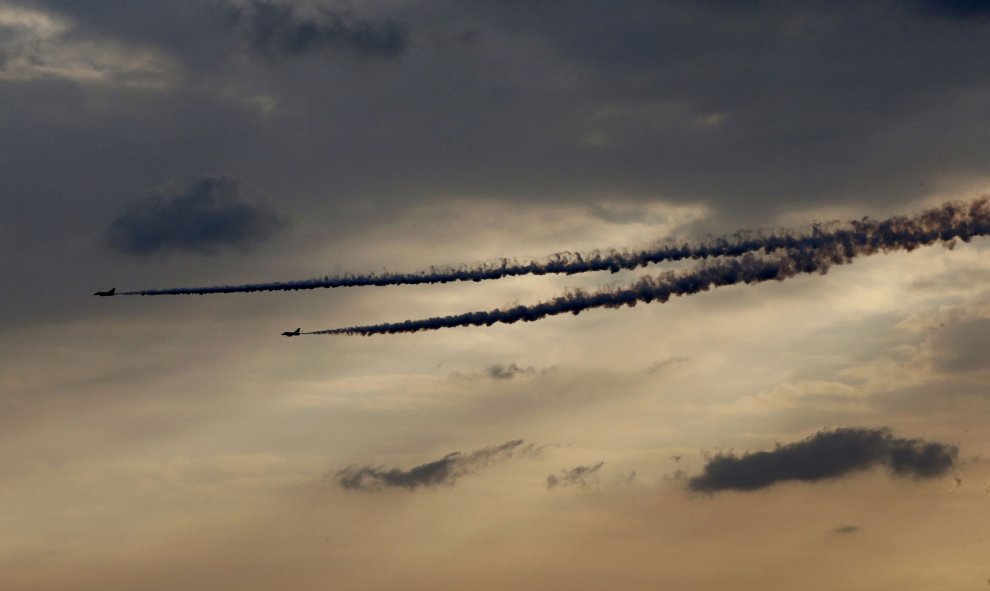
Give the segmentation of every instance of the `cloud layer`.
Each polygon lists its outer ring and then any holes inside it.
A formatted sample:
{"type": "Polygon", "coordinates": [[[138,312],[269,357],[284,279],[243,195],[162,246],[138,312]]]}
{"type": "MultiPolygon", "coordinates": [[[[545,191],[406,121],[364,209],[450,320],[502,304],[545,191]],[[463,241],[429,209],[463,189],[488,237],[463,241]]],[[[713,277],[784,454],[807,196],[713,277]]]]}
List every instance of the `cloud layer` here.
{"type": "MultiPolygon", "coordinates": [[[[752,494],[688,493],[686,485],[707,464],[692,449],[773,450],[773,440],[791,444],[827,425],[889,426],[896,435],[957,444],[968,457],[990,455],[984,326],[968,319],[986,316],[990,240],[868,260],[835,274],[750,289],[740,286],[674,304],[500,329],[451,330],[408,338],[305,340],[273,336],[289,328],[330,328],[535,303],[571,289],[634,281],[650,269],[590,276],[527,277],[486,283],[146,301],[88,296],[96,289],[221,284],[365,272],[412,271],[478,261],[639,244],[674,233],[696,245],[741,227],[780,227],[815,219],[872,219],[990,191],[988,19],[957,1],[798,2],[647,0],[409,2],[336,0],[272,0],[285,11],[260,19],[251,0],[96,1],[0,0],[19,9],[0,14],[0,179],[0,238],[7,280],[0,287],[0,394],[3,579],[10,589],[101,591],[193,589],[444,589],[754,589],[968,588],[985,583],[987,500],[988,464],[968,461],[933,482],[888,476],[892,462],[830,485],[785,484],[752,494]],[[242,183],[234,201],[293,219],[292,235],[188,248],[170,240],[149,256],[118,254],[97,237],[164,179],[196,179],[219,170],[242,183]],[[542,462],[521,461],[526,444],[513,448],[513,459],[460,476],[460,457],[513,436],[567,443],[542,462]],[[601,460],[600,486],[546,489],[546,476],[601,460]],[[538,372],[497,380],[485,368],[512,362],[538,372]],[[333,473],[352,464],[359,485],[346,490],[333,473]],[[678,357],[692,362],[649,375],[652,362],[678,357]],[[407,34],[405,46],[388,41],[388,21],[407,34]],[[662,475],[679,467],[689,475],[669,483],[662,475]],[[862,526],[859,534],[830,533],[846,524],[862,526]],[[370,43],[358,40],[363,23],[375,32],[370,43]],[[637,484],[618,482],[635,467],[637,484]]],[[[163,207],[189,188],[158,191],[163,207]]]]}
{"type": "Polygon", "coordinates": [[[257,53],[269,59],[276,59],[300,55],[321,50],[348,52],[361,57],[397,57],[405,51],[409,41],[407,30],[392,19],[372,20],[359,19],[347,12],[324,10],[312,18],[298,15],[295,4],[265,0],[251,0],[247,6],[233,9],[231,22],[240,26],[250,48],[257,53]]]}
{"type": "Polygon", "coordinates": [[[212,254],[224,247],[248,248],[267,241],[282,222],[279,217],[266,208],[245,203],[239,200],[239,183],[230,177],[211,176],[194,180],[172,194],[156,195],[133,204],[111,223],[107,231],[107,238],[113,249],[124,254],[135,255],[165,254],[175,252],[192,252],[200,254],[212,254]]]}
{"type": "Polygon", "coordinates": [[[959,449],[952,445],[915,439],[895,438],[887,428],[870,429],[842,428],[831,431],[822,431],[802,441],[781,446],[771,451],[754,452],[739,456],[730,453],[716,455],[709,460],[701,474],[691,479],[688,484],[691,490],[711,493],[728,490],[750,491],[764,488],[780,482],[789,481],[815,482],[840,477],[876,466],[885,466],[898,476],[909,476],[917,478],[933,478],[945,474],[955,463],[959,449]]]}

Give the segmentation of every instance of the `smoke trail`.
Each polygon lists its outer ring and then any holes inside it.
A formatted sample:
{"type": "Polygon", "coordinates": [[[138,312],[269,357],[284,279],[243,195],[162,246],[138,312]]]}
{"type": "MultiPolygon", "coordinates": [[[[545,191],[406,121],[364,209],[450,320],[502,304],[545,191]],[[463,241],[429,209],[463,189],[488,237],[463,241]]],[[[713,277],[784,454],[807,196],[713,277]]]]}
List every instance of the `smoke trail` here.
{"type": "Polygon", "coordinates": [[[666,302],[673,296],[689,295],[722,286],[744,283],[751,284],[774,280],[780,281],[804,273],[827,273],[832,266],[851,262],[855,257],[900,250],[909,251],[941,241],[952,247],[957,239],[968,242],[972,237],[990,235],[990,197],[985,197],[969,204],[951,203],[924,212],[914,217],[897,217],[877,222],[866,219],[851,223],[849,229],[833,233],[828,239],[781,250],[764,258],[749,252],[734,259],[705,263],[683,272],[667,272],[655,277],[645,277],[625,288],[612,288],[591,292],[577,290],[538,304],[417,320],[307,332],[302,334],[356,334],[363,335],[403,333],[462,326],[489,326],[496,323],[528,322],[563,313],[577,314],[590,308],[634,306],[638,303],[666,302]]]}
{"type": "Polygon", "coordinates": [[[661,245],[639,250],[618,250],[612,249],[582,253],[561,252],[539,260],[523,262],[508,258],[497,259],[476,265],[456,268],[435,266],[423,271],[408,273],[388,272],[365,274],[349,274],[310,279],[250,284],[171,288],[121,292],[117,295],[196,295],[269,291],[287,291],[344,287],[430,284],[469,281],[477,282],[521,275],[576,274],[585,272],[629,270],[655,263],[739,256],[748,253],[769,253],[783,249],[812,249],[834,243],[848,242],[854,234],[882,234],[886,226],[905,223],[905,217],[876,221],[865,219],[841,225],[836,222],[813,225],[810,233],[800,234],[784,230],[768,233],[743,231],[696,245],[669,240],[661,245]]]}

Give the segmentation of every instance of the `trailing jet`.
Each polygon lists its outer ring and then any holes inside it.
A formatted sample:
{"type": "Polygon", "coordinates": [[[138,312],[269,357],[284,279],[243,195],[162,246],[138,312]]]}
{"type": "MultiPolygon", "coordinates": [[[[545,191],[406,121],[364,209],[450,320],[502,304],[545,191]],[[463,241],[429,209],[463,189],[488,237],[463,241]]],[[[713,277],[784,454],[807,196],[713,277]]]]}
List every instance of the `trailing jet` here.
{"type": "Polygon", "coordinates": [[[300,328],[298,328],[293,331],[283,332],[282,335],[287,337],[298,336],[300,335],[300,328]]]}
{"type": "Polygon", "coordinates": [[[105,291],[97,291],[92,295],[104,297],[114,296],[115,294],[115,287],[109,290],[105,291]]]}

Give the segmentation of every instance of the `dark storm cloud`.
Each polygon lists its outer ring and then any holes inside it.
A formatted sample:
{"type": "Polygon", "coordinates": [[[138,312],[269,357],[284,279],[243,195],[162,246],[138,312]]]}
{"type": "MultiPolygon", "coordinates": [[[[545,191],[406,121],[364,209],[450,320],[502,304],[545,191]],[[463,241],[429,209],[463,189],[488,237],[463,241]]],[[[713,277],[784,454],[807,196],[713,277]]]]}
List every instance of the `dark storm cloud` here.
{"type": "MultiPolygon", "coordinates": [[[[305,180],[329,194],[346,194],[355,187],[388,204],[435,194],[511,195],[518,199],[594,201],[588,196],[605,191],[632,199],[702,200],[715,210],[750,216],[747,221],[820,202],[888,205],[928,193],[933,180],[959,172],[984,173],[990,140],[981,132],[990,120],[978,97],[990,87],[990,73],[982,64],[990,39],[976,31],[959,32],[919,13],[915,3],[749,2],[741,9],[733,3],[635,0],[621,3],[593,0],[575,5],[553,2],[394,3],[374,15],[341,10],[307,12],[296,3],[255,1],[235,5],[232,28],[216,16],[221,2],[116,3],[49,0],[43,4],[71,14],[89,30],[135,42],[151,38],[156,46],[184,58],[205,86],[215,79],[216,93],[245,88],[281,97],[287,120],[266,130],[244,166],[267,165],[287,183],[305,180]],[[374,78],[359,69],[343,72],[315,59],[299,66],[309,75],[290,77],[273,68],[230,62],[229,38],[243,35],[255,50],[274,57],[326,49],[360,54],[409,57],[407,68],[374,78]],[[479,31],[471,47],[450,51],[410,44],[408,30],[440,36],[463,30],[479,31]],[[336,155],[335,163],[312,171],[302,166],[315,151],[336,155]]],[[[969,12],[976,3],[935,2],[969,12]]],[[[156,119],[169,111],[148,112],[156,119]]]]}
{"type": "Polygon", "coordinates": [[[204,177],[191,182],[174,193],[154,195],[132,205],[111,223],[107,231],[107,238],[111,246],[119,252],[132,255],[147,255],[183,251],[204,254],[211,254],[224,247],[248,248],[266,241],[281,224],[280,218],[265,208],[244,203],[239,199],[239,183],[230,177],[204,177]]]}
{"type": "MultiPolygon", "coordinates": [[[[458,452],[451,453],[438,460],[413,467],[407,470],[396,468],[387,469],[383,467],[363,466],[351,466],[335,473],[333,477],[342,488],[354,490],[378,490],[394,488],[411,490],[421,487],[432,487],[440,485],[452,486],[459,478],[472,474],[492,464],[512,457],[514,451],[523,444],[523,440],[513,440],[497,446],[483,448],[465,455],[458,452]]],[[[528,448],[522,448],[523,453],[528,448]]]]}
{"type": "Polygon", "coordinates": [[[984,19],[990,16],[990,3],[985,0],[919,0],[920,7],[925,13],[936,16],[947,17],[957,19],[984,19]]]}
{"type": "MultiPolygon", "coordinates": [[[[415,39],[394,59],[247,59],[253,10],[248,2],[232,24],[229,1],[38,0],[21,4],[67,19],[72,43],[98,46],[115,55],[137,58],[149,48],[175,68],[147,88],[41,76],[27,81],[0,80],[0,103],[11,117],[0,117],[1,246],[21,281],[0,288],[5,325],[82,312],[67,299],[47,304],[35,294],[52,293],[66,279],[113,278],[117,270],[87,247],[93,231],[120,212],[120,195],[136,195],[153,181],[219,170],[280,194],[279,210],[321,226],[297,246],[300,254],[327,247],[349,248],[408,213],[409,207],[439,208],[438,195],[462,203],[481,198],[519,207],[518,220],[527,219],[527,207],[565,202],[592,209],[603,197],[632,207],[648,201],[705,204],[713,215],[699,233],[779,223],[775,216],[831,208],[883,215],[962,180],[987,177],[990,117],[983,98],[990,92],[990,70],[985,65],[990,39],[976,22],[932,17],[917,9],[918,2],[700,2],[640,0],[579,2],[353,2],[354,13],[335,11],[345,24],[393,22],[415,39]],[[41,246],[31,241],[40,223],[61,238],[41,246]],[[469,44],[434,43],[474,30],[469,44]],[[31,273],[44,264],[52,273],[31,273]]],[[[309,19],[320,28],[334,21],[299,6],[284,30],[309,19]]],[[[316,44],[308,56],[334,55],[335,48],[316,44]]],[[[196,277],[223,272],[205,264],[196,277]]],[[[130,280],[161,281],[160,273],[130,280]]],[[[452,245],[455,234],[436,236],[452,245]]],[[[392,235],[402,245],[408,232],[392,235]]]]}
{"type": "Polygon", "coordinates": [[[402,54],[408,46],[409,36],[405,28],[392,19],[370,20],[359,19],[348,12],[324,10],[316,17],[310,18],[299,15],[296,5],[288,2],[261,0],[251,0],[246,6],[232,9],[232,22],[241,28],[252,50],[265,57],[271,59],[293,56],[326,49],[347,52],[364,57],[380,57],[393,58],[402,54]]]}
{"type": "Polygon", "coordinates": [[[552,474],[547,476],[547,488],[550,489],[560,486],[570,486],[574,485],[583,486],[587,486],[597,473],[603,466],[605,462],[601,461],[595,464],[584,466],[578,466],[574,468],[562,470],[559,475],[552,474]]]}
{"type": "Polygon", "coordinates": [[[774,451],[749,453],[742,456],[731,454],[717,454],[709,460],[701,475],[691,478],[688,485],[691,490],[711,493],[728,490],[749,491],[761,489],[779,482],[794,481],[814,482],[842,477],[851,473],[882,465],[888,467],[896,476],[911,476],[917,478],[932,478],[943,475],[955,463],[958,453],[957,446],[917,439],[895,438],[887,428],[871,429],[843,428],[832,431],[822,431],[802,441],[777,447],[774,451]]]}
{"type": "Polygon", "coordinates": [[[822,199],[847,202],[853,196],[875,203],[892,203],[907,196],[925,194],[937,169],[985,171],[985,162],[964,146],[984,142],[967,129],[966,118],[975,115],[975,104],[963,97],[962,87],[987,87],[988,74],[979,70],[976,46],[984,47],[988,40],[977,30],[960,33],[920,16],[909,4],[812,2],[751,4],[747,10],[722,10],[717,3],[634,2],[615,12],[611,3],[590,2],[579,11],[559,10],[532,23],[565,58],[594,77],[605,109],[584,124],[600,147],[600,161],[642,180],[649,166],[668,180],[654,179],[667,195],[713,195],[712,205],[746,215],[746,207],[771,208],[773,199],[792,207],[822,199]],[[923,143],[923,137],[949,147],[963,159],[953,164],[923,143]],[[958,110],[933,105],[935,87],[945,91],[958,110]],[[918,71],[928,71],[935,86],[920,83],[918,71]],[[954,138],[945,135],[946,126],[957,130],[954,138]]]}

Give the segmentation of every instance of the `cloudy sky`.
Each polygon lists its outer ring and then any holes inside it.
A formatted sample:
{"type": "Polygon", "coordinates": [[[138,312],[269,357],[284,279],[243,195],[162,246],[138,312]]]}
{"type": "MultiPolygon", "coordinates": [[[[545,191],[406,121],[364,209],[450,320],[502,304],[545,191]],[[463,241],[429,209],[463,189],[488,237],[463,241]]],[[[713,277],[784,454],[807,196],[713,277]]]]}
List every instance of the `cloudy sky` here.
{"type": "Polygon", "coordinates": [[[212,0],[138,1],[0,0],[0,333],[0,577],[11,589],[99,591],[198,589],[726,589],[977,589],[990,581],[990,433],[990,240],[865,256],[821,274],[726,287],[656,303],[515,323],[388,335],[278,335],[538,304],[564,294],[623,286],[672,270],[688,274],[694,262],[668,262],[625,271],[513,277],[492,281],[204,295],[97,298],[92,292],[250,283],[426,269],[612,248],[643,249],[669,238],[696,243],[743,229],[807,231],[813,222],[910,215],[951,200],[972,201],[990,190],[990,6],[973,0],[909,0],[876,2],[463,0],[212,0]]]}

